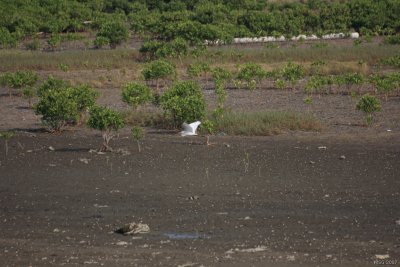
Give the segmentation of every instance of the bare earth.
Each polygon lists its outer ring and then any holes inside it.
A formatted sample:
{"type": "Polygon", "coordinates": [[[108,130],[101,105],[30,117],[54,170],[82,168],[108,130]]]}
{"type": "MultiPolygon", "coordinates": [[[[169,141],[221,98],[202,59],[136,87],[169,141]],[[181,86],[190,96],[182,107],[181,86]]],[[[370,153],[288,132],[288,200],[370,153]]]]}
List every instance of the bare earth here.
{"type": "MultiPolygon", "coordinates": [[[[373,266],[379,262],[400,264],[400,97],[392,97],[386,102],[373,127],[363,127],[363,115],[354,109],[354,101],[348,96],[334,95],[315,97],[312,106],[303,104],[304,94],[283,92],[276,90],[230,90],[226,105],[233,110],[289,110],[314,113],[325,126],[321,133],[290,133],[268,137],[241,137],[215,136],[210,139],[215,144],[210,147],[204,145],[205,137],[181,138],[177,133],[150,129],[141,144],[142,150],[139,154],[136,142],[130,139],[128,127],[111,143],[119,152],[102,154],[88,152],[99,147],[101,142],[100,133],[81,128],[70,130],[58,135],[42,132],[39,120],[20,97],[7,98],[6,91],[0,91],[0,130],[17,130],[17,135],[8,142],[8,155],[5,155],[5,140],[0,140],[0,266],[74,266],[78,265],[107,266],[298,266],[327,266],[333,264],[341,266],[373,266]],[[149,225],[150,233],[125,236],[112,231],[130,222],[141,222],[149,225]]],[[[110,104],[121,110],[128,108],[120,102],[118,89],[102,88],[100,103],[110,104]]],[[[206,89],[205,94],[212,107],[214,92],[206,89]]]]}

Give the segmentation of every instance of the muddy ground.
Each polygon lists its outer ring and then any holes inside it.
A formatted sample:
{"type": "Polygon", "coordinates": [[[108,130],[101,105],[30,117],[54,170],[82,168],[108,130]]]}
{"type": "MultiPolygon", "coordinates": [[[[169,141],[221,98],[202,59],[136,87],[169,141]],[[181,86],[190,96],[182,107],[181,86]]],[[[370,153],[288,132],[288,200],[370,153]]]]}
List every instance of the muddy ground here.
{"type": "MultiPolygon", "coordinates": [[[[5,153],[5,141],[0,139],[0,266],[71,266],[82,265],[105,266],[296,266],[302,264],[306,266],[373,266],[378,263],[400,264],[400,211],[399,207],[400,187],[400,97],[391,97],[385,102],[372,127],[365,127],[363,115],[354,109],[355,103],[351,97],[343,95],[316,96],[311,106],[303,104],[304,93],[289,93],[277,90],[229,90],[227,107],[233,110],[291,110],[297,112],[310,112],[320,119],[324,127],[319,133],[290,132],[268,137],[240,137],[218,136],[211,137],[214,146],[205,147],[205,137],[182,138],[174,131],[148,129],[139,153],[136,142],[129,138],[129,128],[124,129],[113,142],[116,153],[98,154],[89,150],[99,148],[101,141],[100,133],[83,128],[71,129],[59,135],[42,132],[39,119],[20,97],[7,98],[6,91],[1,91],[0,104],[0,130],[15,130],[17,135],[8,142],[8,154],[5,153]],[[149,225],[150,233],[125,236],[112,232],[117,228],[129,222],[141,222],[149,225]]],[[[123,110],[128,108],[120,101],[119,91],[111,88],[102,88],[99,102],[123,110]]],[[[213,90],[206,90],[205,95],[211,107],[214,100],[213,90]]]]}

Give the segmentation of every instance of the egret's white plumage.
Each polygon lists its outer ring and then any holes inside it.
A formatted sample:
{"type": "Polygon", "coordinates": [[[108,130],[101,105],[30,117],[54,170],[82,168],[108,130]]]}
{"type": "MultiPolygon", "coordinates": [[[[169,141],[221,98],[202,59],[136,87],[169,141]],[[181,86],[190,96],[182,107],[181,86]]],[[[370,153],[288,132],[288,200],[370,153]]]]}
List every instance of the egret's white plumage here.
{"type": "Polygon", "coordinates": [[[188,136],[197,135],[196,131],[198,127],[201,123],[200,121],[197,121],[189,124],[185,123],[182,124],[183,131],[181,131],[181,136],[188,136]]]}

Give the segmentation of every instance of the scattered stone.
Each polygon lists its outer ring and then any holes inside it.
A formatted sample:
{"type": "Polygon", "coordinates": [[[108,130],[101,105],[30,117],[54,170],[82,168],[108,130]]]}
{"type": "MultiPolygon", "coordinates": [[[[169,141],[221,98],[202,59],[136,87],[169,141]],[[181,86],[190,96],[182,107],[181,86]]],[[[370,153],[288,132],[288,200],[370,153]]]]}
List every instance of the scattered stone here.
{"type": "Polygon", "coordinates": [[[84,158],[80,158],[79,161],[84,163],[87,164],[89,163],[90,159],[84,158]]]}
{"type": "Polygon", "coordinates": [[[400,219],[395,221],[397,225],[399,225],[400,227],[400,219]]]}
{"type": "Polygon", "coordinates": [[[265,246],[258,246],[254,248],[243,249],[235,248],[236,249],[231,249],[225,252],[227,254],[233,254],[235,252],[241,252],[250,253],[266,251],[268,248],[265,246]]]}
{"type": "Polygon", "coordinates": [[[288,255],[287,258],[288,261],[295,261],[295,256],[293,255],[288,255]]]}
{"type": "Polygon", "coordinates": [[[186,199],[190,200],[198,200],[200,197],[196,195],[195,196],[191,196],[186,199]]]}
{"type": "Polygon", "coordinates": [[[124,246],[128,245],[128,242],[124,241],[120,241],[116,243],[115,244],[119,246],[124,246]]]}
{"type": "Polygon", "coordinates": [[[343,155],[342,155],[338,158],[341,160],[343,160],[347,158],[343,155]]]}
{"type": "Polygon", "coordinates": [[[387,129],[387,132],[392,132],[392,130],[391,129],[387,129]]]}
{"type": "Polygon", "coordinates": [[[61,231],[57,228],[56,228],[52,231],[55,233],[59,233],[61,231]]]}
{"type": "Polygon", "coordinates": [[[28,153],[32,153],[34,151],[32,150],[27,150],[26,152],[28,153]]]}
{"type": "Polygon", "coordinates": [[[248,216],[247,216],[242,220],[250,220],[252,219],[248,216]]]}
{"type": "Polygon", "coordinates": [[[150,231],[150,227],[146,224],[141,223],[137,223],[133,222],[125,225],[122,227],[116,230],[115,229],[115,233],[119,233],[125,235],[140,234],[147,233],[150,231]]]}
{"type": "Polygon", "coordinates": [[[99,263],[93,260],[89,260],[91,261],[84,261],[84,264],[97,264],[99,263]]]}
{"type": "Polygon", "coordinates": [[[328,148],[325,146],[319,146],[318,149],[321,150],[325,150],[328,148]]]}
{"type": "Polygon", "coordinates": [[[50,167],[56,167],[58,165],[54,164],[49,164],[50,167]]]}
{"type": "Polygon", "coordinates": [[[309,161],[310,164],[315,164],[315,162],[313,161],[309,161]]]}
{"type": "Polygon", "coordinates": [[[93,206],[97,208],[108,208],[109,206],[108,205],[104,205],[94,204],[93,206]]]}
{"type": "Polygon", "coordinates": [[[381,260],[388,259],[390,256],[387,254],[381,254],[383,255],[378,254],[374,256],[376,257],[376,258],[381,260]]]}
{"type": "Polygon", "coordinates": [[[55,151],[55,148],[51,146],[50,146],[47,148],[51,151],[55,151]]]}

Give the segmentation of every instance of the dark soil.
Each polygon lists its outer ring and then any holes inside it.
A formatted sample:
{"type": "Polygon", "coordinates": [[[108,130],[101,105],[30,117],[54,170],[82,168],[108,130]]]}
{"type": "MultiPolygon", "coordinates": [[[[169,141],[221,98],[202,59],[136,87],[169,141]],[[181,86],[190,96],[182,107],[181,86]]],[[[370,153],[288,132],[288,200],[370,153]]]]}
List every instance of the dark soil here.
{"type": "MultiPolygon", "coordinates": [[[[290,132],[270,137],[239,137],[211,136],[212,147],[205,146],[205,137],[182,138],[174,131],[147,130],[146,138],[141,142],[142,152],[138,152],[137,143],[131,139],[128,127],[111,143],[116,152],[103,154],[88,152],[101,146],[101,134],[82,128],[73,129],[58,135],[43,132],[39,119],[22,98],[6,96],[6,90],[0,90],[0,130],[14,130],[17,134],[8,143],[8,154],[5,153],[5,140],[0,140],[0,266],[73,266],[78,265],[111,266],[294,266],[302,264],[309,266],[324,266],[334,264],[342,266],[372,266],[378,263],[400,263],[400,212],[399,208],[400,186],[400,97],[389,97],[388,101],[382,103],[383,110],[376,115],[373,126],[365,127],[363,114],[355,110],[355,103],[350,96],[337,94],[314,97],[311,105],[303,104],[304,93],[262,89],[252,90],[229,90],[226,106],[233,111],[289,110],[301,113],[311,113],[321,120],[325,129],[318,133],[290,132]],[[125,236],[112,231],[130,222],[141,222],[149,225],[150,233],[125,236]],[[389,257],[377,262],[379,257],[389,257]]],[[[120,100],[120,89],[102,87],[99,102],[121,110],[129,110],[120,100]]],[[[213,90],[204,90],[210,108],[214,106],[215,96],[213,90]]]]}
{"type": "Polygon", "coordinates": [[[399,219],[400,173],[400,146],[397,138],[384,138],[379,141],[369,141],[323,137],[318,134],[254,138],[214,137],[211,141],[216,144],[207,148],[204,137],[186,138],[165,134],[150,133],[142,143],[142,152],[138,152],[136,143],[124,133],[112,143],[119,151],[102,155],[88,152],[100,146],[101,136],[93,132],[79,131],[64,133],[58,136],[45,133],[22,133],[10,140],[8,156],[0,150],[0,188],[1,216],[0,258],[3,266],[97,265],[116,266],[287,266],[285,264],[322,266],[334,263],[343,266],[372,266],[377,255],[387,255],[398,263],[400,259],[399,219]],[[151,233],[125,237],[112,231],[129,222],[141,222],[150,225],[151,233]]]}

